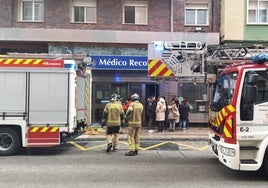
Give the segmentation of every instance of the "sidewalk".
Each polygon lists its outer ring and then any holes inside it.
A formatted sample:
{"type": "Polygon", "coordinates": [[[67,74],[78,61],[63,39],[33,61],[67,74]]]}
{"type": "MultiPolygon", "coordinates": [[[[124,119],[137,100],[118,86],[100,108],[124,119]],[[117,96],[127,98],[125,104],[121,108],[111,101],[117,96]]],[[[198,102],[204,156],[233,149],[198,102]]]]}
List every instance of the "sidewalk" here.
{"type": "MultiPolygon", "coordinates": [[[[209,132],[207,127],[190,127],[183,131],[179,130],[177,130],[173,132],[171,132],[167,130],[162,133],[158,133],[156,128],[153,132],[149,132],[144,128],[141,133],[141,140],[182,140],[203,141],[207,141],[208,139],[208,132],[209,132]]],[[[103,129],[99,127],[90,127],[85,131],[86,132],[75,139],[76,140],[92,140],[90,141],[99,140],[104,140],[106,139],[105,128],[103,129]]],[[[125,127],[126,128],[121,128],[121,132],[118,139],[125,140],[127,139],[127,128],[125,127]]]]}

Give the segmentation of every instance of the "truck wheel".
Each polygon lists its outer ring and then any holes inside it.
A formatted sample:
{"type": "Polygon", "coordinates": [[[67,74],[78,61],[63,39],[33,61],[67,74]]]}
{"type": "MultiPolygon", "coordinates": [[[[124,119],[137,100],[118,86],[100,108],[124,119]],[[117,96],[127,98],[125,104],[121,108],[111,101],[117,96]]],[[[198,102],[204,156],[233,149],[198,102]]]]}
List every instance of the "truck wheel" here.
{"type": "Polygon", "coordinates": [[[21,144],[20,137],[17,132],[13,129],[9,128],[1,128],[0,126],[0,155],[5,156],[12,155],[16,153],[17,153],[20,148],[21,144]]]}

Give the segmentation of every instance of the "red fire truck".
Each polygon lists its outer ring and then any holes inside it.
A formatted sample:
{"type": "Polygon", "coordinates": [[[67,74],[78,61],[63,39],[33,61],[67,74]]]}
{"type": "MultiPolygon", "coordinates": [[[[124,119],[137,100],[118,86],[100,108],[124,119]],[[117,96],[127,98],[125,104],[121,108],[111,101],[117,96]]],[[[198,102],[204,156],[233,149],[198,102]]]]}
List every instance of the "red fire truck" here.
{"type": "Polygon", "coordinates": [[[241,63],[232,64],[225,67],[221,72],[215,83],[216,85],[212,103],[211,102],[209,113],[209,124],[210,132],[209,136],[211,145],[211,149],[220,162],[232,169],[236,170],[255,171],[263,167],[268,173],[268,89],[268,55],[261,55],[259,56],[253,56],[254,61],[241,61],[241,63]]]}
{"type": "Polygon", "coordinates": [[[214,89],[208,90],[208,96],[209,108],[208,113],[197,113],[193,115],[205,114],[209,116],[197,116],[197,122],[207,122],[210,130],[209,134],[212,151],[215,155],[223,164],[232,169],[254,171],[263,167],[268,173],[268,70],[268,56],[265,55],[268,51],[266,47],[262,45],[214,45],[206,46],[199,42],[193,41],[156,41],[148,45],[148,75],[157,81],[160,80],[175,80],[175,87],[179,83],[183,83],[184,79],[190,79],[192,82],[200,80],[197,84],[205,82],[209,85],[215,85],[214,89]],[[208,67],[217,68],[217,71],[209,80],[208,67]],[[253,56],[254,62],[250,61],[253,56]]]}

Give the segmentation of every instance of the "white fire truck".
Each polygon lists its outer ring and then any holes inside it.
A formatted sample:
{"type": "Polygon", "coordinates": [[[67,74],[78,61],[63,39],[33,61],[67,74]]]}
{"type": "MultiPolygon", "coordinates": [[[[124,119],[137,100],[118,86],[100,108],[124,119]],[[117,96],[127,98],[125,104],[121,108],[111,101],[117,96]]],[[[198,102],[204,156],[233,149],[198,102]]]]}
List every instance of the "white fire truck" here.
{"type": "Polygon", "coordinates": [[[23,147],[48,147],[60,145],[65,139],[77,133],[81,132],[86,123],[87,118],[85,114],[86,105],[85,101],[86,97],[86,89],[85,81],[87,77],[83,69],[77,69],[74,60],[52,59],[36,59],[14,58],[6,57],[8,58],[0,58],[0,155],[11,155],[15,154],[23,147]]]}
{"type": "Polygon", "coordinates": [[[211,149],[220,162],[232,169],[236,170],[255,171],[263,167],[267,173],[268,171],[268,89],[268,55],[260,55],[260,57],[254,56],[256,60],[255,62],[247,62],[243,61],[240,63],[230,65],[222,70],[216,82],[216,88],[213,100],[210,106],[209,117],[209,124],[210,132],[209,136],[211,144],[211,149]]]}
{"type": "Polygon", "coordinates": [[[215,76],[215,80],[209,80],[209,85],[213,85],[215,89],[211,93],[209,97],[210,101],[208,113],[209,137],[212,152],[223,164],[232,169],[238,170],[255,171],[263,167],[268,174],[268,63],[267,48],[260,45],[248,46],[239,45],[235,46],[227,46],[217,45],[208,47],[204,47],[201,43],[191,41],[187,42],[173,41],[160,41],[149,44],[154,51],[149,51],[148,68],[148,75],[156,79],[163,79],[170,80],[175,78],[179,81],[185,78],[196,78],[206,80],[207,76],[206,68],[209,66],[215,66],[222,68],[215,76]],[[250,60],[254,57],[254,62],[250,60]]]}

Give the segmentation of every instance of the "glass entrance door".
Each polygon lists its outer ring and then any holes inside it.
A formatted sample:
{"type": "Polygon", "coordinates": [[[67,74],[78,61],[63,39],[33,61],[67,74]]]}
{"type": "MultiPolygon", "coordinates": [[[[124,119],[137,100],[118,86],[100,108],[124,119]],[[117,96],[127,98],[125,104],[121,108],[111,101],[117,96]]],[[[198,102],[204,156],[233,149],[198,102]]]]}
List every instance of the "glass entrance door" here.
{"type": "Polygon", "coordinates": [[[111,94],[116,93],[120,95],[122,99],[126,99],[128,98],[127,91],[128,91],[128,87],[127,83],[119,83],[121,84],[115,83],[117,84],[111,84],[111,94]]]}

